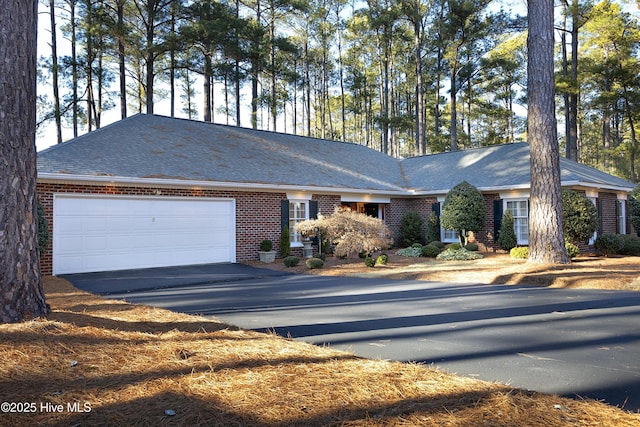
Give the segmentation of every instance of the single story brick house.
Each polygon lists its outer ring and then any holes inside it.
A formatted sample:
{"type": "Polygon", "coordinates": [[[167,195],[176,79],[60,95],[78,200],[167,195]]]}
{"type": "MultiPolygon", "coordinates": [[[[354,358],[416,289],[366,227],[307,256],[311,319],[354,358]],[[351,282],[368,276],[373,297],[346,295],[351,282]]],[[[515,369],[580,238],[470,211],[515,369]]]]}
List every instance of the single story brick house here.
{"type": "MultiPolygon", "coordinates": [[[[485,230],[474,237],[484,250],[496,249],[495,234],[504,210],[509,208],[514,215],[517,234],[521,244],[526,244],[528,236],[529,150],[527,143],[519,143],[403,159],[396,159],[361,145],[152,115],[138,114],[38,153],[38,193],[50,225],[52,244],[41,260],[43,275],[222,262],[237,262],[256,259],[259,241],[270,238],[277,249],[283,224],[293,224],[321,213],[330,214],[336,206],[345,206],[383,219],[397,238],[401,216],[413,209],[426,219],[432,211],[439,214],[443,200],[450,189],[464,179],[474,185],[484,194],[488,213],[485,230]]],[[[598,206],[600,233],[629,233],[627,198],[633,184],[590,167],[561,158],[562,186],[585,193],[598,206]]],[[[456,241],[455,233],[442,229],[442,241],[456,241]]],[[[292,248],[297,252],[302,245],[300,237],[292,233],[292,248]]]]}

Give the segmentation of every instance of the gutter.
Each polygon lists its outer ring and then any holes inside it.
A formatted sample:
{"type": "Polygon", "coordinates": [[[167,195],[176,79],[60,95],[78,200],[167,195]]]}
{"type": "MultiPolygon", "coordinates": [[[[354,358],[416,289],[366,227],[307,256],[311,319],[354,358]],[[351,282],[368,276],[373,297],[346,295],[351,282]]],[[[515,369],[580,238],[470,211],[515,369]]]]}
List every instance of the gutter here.
{"type": "Polygon", "coordinates": [[[56,173],[38,173],[36,182],[49,183],[87,185],[93,185],[97,186],[104,185],[144,187],[181,188],[219,189],[245,191],[278,192],[312,192],[316,194],[369,194],[404,197],[412,194],[405,190],[393,190],[361,189],[315,186],[305,186],[286,184],[282,185],[276,184],[250,183],[216,181],[196,180],[186,180],[171,178],[140,178],[109,176],[83,175],[56,173]]]}

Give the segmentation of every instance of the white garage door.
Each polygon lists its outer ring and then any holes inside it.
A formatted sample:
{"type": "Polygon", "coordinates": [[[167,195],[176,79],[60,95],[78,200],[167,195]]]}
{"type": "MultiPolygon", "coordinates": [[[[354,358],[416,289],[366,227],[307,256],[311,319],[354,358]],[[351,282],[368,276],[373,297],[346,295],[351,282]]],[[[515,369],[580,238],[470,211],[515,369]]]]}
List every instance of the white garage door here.
{"type": "Polygon", "coordinates": [[[53,274],[61,274],[169,266],[224,262],[235,262],[235,201],[231,199],[216,199],[88,196],[54,195],[53,239],[53,274]]]}

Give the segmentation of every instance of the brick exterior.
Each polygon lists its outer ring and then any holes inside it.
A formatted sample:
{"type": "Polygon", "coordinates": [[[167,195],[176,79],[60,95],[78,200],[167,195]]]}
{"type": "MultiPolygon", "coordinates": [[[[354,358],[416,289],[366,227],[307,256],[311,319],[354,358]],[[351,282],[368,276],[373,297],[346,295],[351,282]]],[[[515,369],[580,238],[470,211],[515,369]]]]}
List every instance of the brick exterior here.
{"type": "MultiPolygon", "coordinates": [[[[259,242],[264,239],[273,240],[275,249],[279,248],[281,218],[280,217],[281,201],[287,198],[286,192],[268,192],[191,188],[145,187],[118,185],[85,185],[38,183],[38,194],[45,211],[51,234],[53,237],[53,194],[60,193],[117,195],[168,197],[234,198],[236,203],[236,260],[240,262],[258,259],[257,251],[259,242]]],[[[434,196],[424,198],[392,198],[390,203],[385,206],[385,222],[389,227],[395,242],[399,239],[400,221],[407,211],[417,211],[426,223],[432,211],[432,205],[438,201],[434,196]]],[[[470,241],[478,243],[482,251],[495,251],[497,247],[494,234],[493,202],[500,199],[498,194],[484,194],[487,216],[484,230],[470,237],[470,241]]],[[[601,224],[603,233],[615,233],[617,229],[616,207],[617,195],[612,193],[600,193],[598,197],[602,213],[601,224]]],[[[341,196],[317,194],[311,197],[318,202],[318,212],[327,215],[332,213],[335,207],[341,205],[341,196]]],[[[41,259],[41,270],[44,275],[52,273],[52,251],[51,244],[41,259]]],[[[302,251],[298,248],[293,248],[293,255],[302,256],[302,251]]]]}
{"type": "MultiPolygon", "coordinates": [[[[257,253],[259,242],[264,239],[271,239],[274,243],[274,248],[279,248],[281,219],[280,218],[281,201],[287,198],[286,193],[223,190],[192,188],[143,187],[114,185],[82,185],[38,183],[38,196],[44,208],[51,236],[53,236],[53,195],[59,193],[169,197],[233,198],[236,202],[236,260],[240,262],[259,259],[257,253]]],[[[333,213],[334,206],[340,206],[340,196],[314,195],[313,199],[318,201],[318,213],[327,214],[333,213]]],[[[41,258],[41,272],[46,275],[52,273],[52,248],[51,243],[45,254],[41,258]]]]}

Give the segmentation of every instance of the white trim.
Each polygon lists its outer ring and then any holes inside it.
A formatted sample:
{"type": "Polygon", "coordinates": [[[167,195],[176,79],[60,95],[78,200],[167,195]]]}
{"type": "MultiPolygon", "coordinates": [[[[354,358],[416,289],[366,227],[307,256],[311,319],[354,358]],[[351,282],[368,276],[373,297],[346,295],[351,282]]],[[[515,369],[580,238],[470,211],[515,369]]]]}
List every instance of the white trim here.
{"type": "Polygon", "coordinates": [[[388,204],[392,202],[390,197],[374,196],[370,194],[354,194],[352,195],[341,195],[341,202],[370,203],[377,203],[388,204]]]}
{"type": "MultiPolygon", "coordinates": [[[[159,187],[202,188],[231,189],[242,191],[257,190],[267,192],[312,192],[316,194],[350,194],[363,195],[363,189],[358,189],[331,187],[268,184],[218,181],[206,181],[171,178],[145,178],[67,174],[63,173],[39,173],[37,182],[88,185],[101,185],[110,184],[124,186],[148,187],[153,186],[159,187]]],[[[367,194],[391,197],[403,197],[442,196],[447,194],[449,190],[420,190],[399,188],[394,190],[367,190],[367,194]]],[[[634,187],[628,187],[612,185],[591,183],[580,181],[561,182],[562,187],[591,189],[614,191],[624,193],[632,191],[634,187]]],[[[481,193],[490,193],[509,192],[515,190],[521,190],[530,191],[530,183],[507,186],[499,186],[477,187],[481,193]]]]}
{"type": "MultiPolygon", "coordinates": [[[[503,214],[508,208],[508,202],[523,202],[523,201],[527,203],[527,214],[526,218],[527,222],[527,229],[529,233],[529,217],[530,199],[528,195],[525,197],[508,197],[502,199],[503,205],[503,214]]],[[[520,245],[529,245],[528,234],[526,239],[522,239],[518,235],[518,231],[514,230],[516,234],[517,242],[520,245]]],[[[514,216],[514,213],[511,209],[510,211],[512,214],[514,221],[514,228],[515,226],[516,219],[523,218],[514,216]]]]}
{"type": "Polygon", "coordinates": [[[522,190],[518,191],[512,191],[499,193],[499,195],[500,199],[505,200],[523,199],[527,199],[527,201],[530,197],[530,191],[525,191],[522,190]]]}
{"type": "MultiPolygon", "coordinates": [[[[183,188],[206,188],[245,191],[282,192],[307,192],[315,194],[362,194],[362,189],[339,188],[335,187],[309,186],[268,184],[235,182],[188,180],[189,179],[173,179],[122,177],[111,176],[77,175],[54,173],[39,173],[37,181],[42,183],[92,185],[98,186],[110,184],[117,186],[183,188]]],[[[404,190],[367,190],[371,194],[402,197],[410,194],[404,190]]]]}

